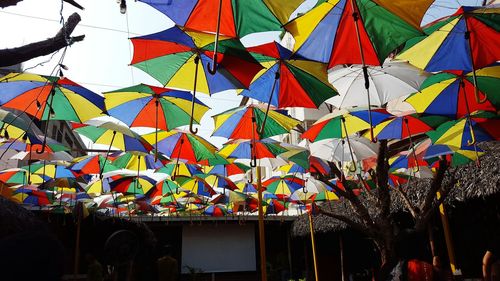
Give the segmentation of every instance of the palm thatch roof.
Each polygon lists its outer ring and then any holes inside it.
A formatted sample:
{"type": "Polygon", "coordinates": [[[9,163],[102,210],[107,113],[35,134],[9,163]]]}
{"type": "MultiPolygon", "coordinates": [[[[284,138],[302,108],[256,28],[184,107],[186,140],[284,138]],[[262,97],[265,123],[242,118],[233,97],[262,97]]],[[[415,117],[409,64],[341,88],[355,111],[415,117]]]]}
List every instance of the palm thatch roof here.
{"type": "MultiPolygon", "coordinates": [[[[445,204],[452,207],[454,203],[480,198],[484,198],[488,196],[500,193],[500,142],[490,142],[478,145],[486,152],[480,159],[480,166],[473,162],[463,166],[449,169],[443,182],[443,187],[450,183],[455,175],[456,185],[450,189],[445,204]]],[[[345,223],[333,218],[321,214],[314,217],[314,225],[316,233],[337,232],[349,228],[345,223]]],[[[411,182],[408,186],[404,188],[409,201],[415,204],[424,200],[432,179],[419,179],[411,182]]],[[[293,236],[304,236],[309,235],[309,224],[307,216],[300,216],[293,222],[291,231],[293,236]]],[[[330,212],[342,214],[354,214],[348,200],[341,200],[321,208],[326,208],[330,212]]],[[[397,192],[391,191],[391,213],[405,211],[405,205],[401,196],[397,192]]],[[[377,208],[373,204],[365,195],[360,195],[364,204],[368,206],[369,211],[376,212],[377,208]]],[[[356,216],[352,215],[350,218],[356,220],[356,216]]]]}

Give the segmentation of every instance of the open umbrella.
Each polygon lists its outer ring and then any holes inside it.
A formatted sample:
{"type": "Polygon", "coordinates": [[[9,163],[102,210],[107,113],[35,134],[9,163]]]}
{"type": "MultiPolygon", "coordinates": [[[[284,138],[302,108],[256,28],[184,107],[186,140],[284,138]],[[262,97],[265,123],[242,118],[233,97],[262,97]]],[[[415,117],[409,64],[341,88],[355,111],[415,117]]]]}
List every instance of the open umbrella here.
{"type": "MultiPolygon", "coordinates": [[[[266,113],[268,112],[271,105],[279,108],[290,107],[297,107],[316,108],[327,99],[332,97],[337,94],[333,87],[328,82],[326,72],[326,64],[299,58],[292,58],[292,52],[276,42],[274,42],[248,48],[249,52],[260,62],[267,67],[258,73],[252,82],[248,90],[243,90],[240,94],[267,103],[266,113]]],[[[263,121],[263,125],[259,128],[259,132],[263,130],[267,117],[267,113],[263,121]]]]}
{"type": "Polygon", "coordinates": [[[495,7],[490,8],[486,7],[464,7],[459,8],[456,13],[436,23],[436,27],[432,33],[426,38],[409,48],[396,57],[399,59],[406,60],[412,64],[420,68],[430,72],[434,72],[446,70],[456,70],[472,72],[472,80],[475,90],[475,96],[476,102],[481,103],[485,101],[485,98],[480,98],[478,90],[478,82],[476,76],[476,70],[494,63],[500,59],[500,38],[499,27],[494,18],[498,16],[499,9],[495,7]]]}
{"type": "Polygon", "coordinates": [[[134,170],[144,171],[150,169],[158,169],[164,167],[164,165],[158,158],[155,162],[155,156],[148,154],[137,154],[126,152],[116,157],[113,161],[113,165],[119,168],[125,169],[134,170]]]}
{"type": "Polygon", "coordinates": [[[287,195],[289,196],[297,190],[303,188],[306,182],[302,179],[292,175],[286,175],[284,176],[275,176],[270,178],[263,182],[263,186],[265,186],[267,191],[273,194],[282,195],[287,195]]]}
{"type": "MultiPolygon", "coordinates": [[[[66,78],[55,77],[24,73],[10,73],[0,79],[0,92],[4,93],[0,98],[0,104],[4,107],[20,110],[40,120],[63,120],[79,122],[83,122],[95,117],[102,116],[104,111],[104,98],[66,78]]],[[[47,130],[49,126],[45,126],[44,143],[47,135],[47,130]]],[[[40,154],[44,152],[44,145],[41,151],[36,151],[40,154]]]]}
{"type": "Polygon", "coordinates": [[[252,139],[257,140],[271,137],[282,134],[289,133],[291,129],[298,125],[300,121],[289,116],[282,112],[273,110],[267,111],[267,117],[265,107],[261,105],[249,105],[231,109],[213,116],[215,127],[214,131],[212,135],[217,136],[225,137],[229,139],[252,139]],[[267,120],[267,126],[263,123],[267,120]]]}
{"type": "Polygon", "coordinates": [[[189,92],[158,87],[142,84],[137,85],[113,91],[104,93],[106,107],[110,115],[122,121],[130,127],[154,127],[156,133],[160,129],[167,130],[190,124],[190,120],[194,120],[198,125],[203,116],[210,108],[193,97],[189,92]],[[190,115],[190,107],[192,100],[194,103],[195,112],[193,116],[190,115]]]}
{"type": "Polygon", "coordinates": [[[415,109],[417,113],[422,113],[448,116],[454,118],[460,118],[471,114],[472,112],[480,110],[496,112],[500,107],[500,98],[496,91],[500,81],[500,65],[496,65],[477,70],[475,74],[476,76],[479,98],[485,102],[478,103],[475,98],[475,90],[473,73],[468,73],[461,71],[451,71],[439,73],[432,76],[425,80],[421,87],[420,91],[407,98],[406,101],[415,109]]]}
{"type": "Polygon", "coordinates": [[[224,157],[242,159],[249,159],[251,167],[257,167],[257,159],[262,167],[268,165],[274,167],[286,164],[287,163],[283,160],[275,158],[279,155],[289,150],[280,145],[280,143],[271,139],[265,139],[256,141],[242,140],[232,140],[226,143],[218,153],[224,157]]]}
{"type": "Polygon", "coordinates": [[[87,155],[73,159],[73,163],[68,169],[82,175],[94,174],[98,174],[105,173],[113,171],[120,169],[113,165],[109,159],[107,159],[101,155],[87,155]]]}
{"type": "MultiPolygon", "coordinates": [[[[422,82],[430,75],[406,62],[391,60],[387,60],[382,66],[368,66],[368,74],[369,84],[373,86],[367,91],[370,96],[370,105],[375,106],[382,107],[390,101],[399,97],[407,96],[419,90],[422,82]]],[[[328,80],[340,94],[325,101],[339,108],[358,107],[369,107],[366,97],[360,94],[365,91],[365,83],[363,73],[363,66],[358,64],[344,65],[330,69],[328,76],[328,80]]]]}
{"type": "MultiPolygon", "coordinates": [[[[383,6],[369,0],[330,0],[322,3],[304,15],[286,24],[285,28],[295,37],[294,51],[300,56],[329,64],[329,68],[342,64],[361,64],[364,80],[364,87],[367,93],[368,110],[371,110],[371,90],[368,69],[367,65],[381,65],[391,52],[411,38],[421,35],[420,31],[402,18],[394,14],[383,6]],[[318,40],[324,44],[317,44],[318,40]]],[[[373,126],[370,118],[370,125],[373,126]]]]}
{"type": "Polygon", "coordinates": [[[288,21],[291,14],[293,13],[304,0],[290,0],[285,2],[277,0],[248,0],[244,1],[226,0],[196,0],[187,2],[182,0],[171,0],[167,2],[156,0],[141,0],[157,9],[166,15],[177,24],[183,26],[188,29],[193,30],[215,33],[215,48],[212,62],[211,73],[215,73],[217,69],[217,50],[220,35],[236,38],[241,38],[251,33],[273,31],[282,31],[282,24],[288,21]],[[214,16],[217,10],[217,17],[214,16]]]}
{"type": "MultiPolygon", "coordinates": [[[[231,89],[240,89],[248,87],[252,79],[263,67],[248,53],[243,45],[236,39],[223,38],[219,43],[219,50],[215,49],[212,35],[200,32],[190,31],[183,31],[180,27],[175,26],[166,30],[153,34],[130,39],[134,46],[134,53],[131,64],[149,74],[165,86],[186,89],[193,89],[191,116],[195,117],[195,97],[197,90],[210,94],[231,89]],[[218,71],[214,74],[210,74],[209,69],[206,65],[214,53],[218,53],[217,63],[218,71]],[[192,85],[188,77],[194,77],[194,85],[192,85]]],[[[197,133],[192,127],[193,119],[190,119],[190,132],[197,133]]]]}

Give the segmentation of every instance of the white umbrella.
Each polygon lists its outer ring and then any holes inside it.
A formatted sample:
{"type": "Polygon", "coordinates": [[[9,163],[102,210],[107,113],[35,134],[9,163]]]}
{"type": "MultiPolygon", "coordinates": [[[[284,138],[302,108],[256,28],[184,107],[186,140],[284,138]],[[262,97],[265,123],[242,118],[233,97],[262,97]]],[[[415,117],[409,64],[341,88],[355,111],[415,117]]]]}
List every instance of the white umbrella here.
{"type": "Polygon", "coordinates": [[[378,155],[378,145],[363,137],[355,136],[350,136],[349,139],[351,149],[350,148],[347,139],[331,139],[323,140],[310,144],[311,155],[333,162],[341,161],[342,162],[360,161],[378,155]],[[352,149],[352,158],[351,155],[351,151],[352,149]]]}
{"type": "MultiPolygon", "coordinates": [[[[369,86],[368,92],[370,97],[370,102],[371,106],[382,106],[394,99],[414,93],[418,91],[422,82],[431,75],[405,62],[399,61],[387,61],[381,66],[368,66],[369,86]]],[[[368,107],[368,102],[362,65],[355,64],[348,67],[334,68],[329,71],[328,77],[329,81],[337,90],[339,95],[329,99],[325,102],[340,108],[351,107],[368,107]]]]}

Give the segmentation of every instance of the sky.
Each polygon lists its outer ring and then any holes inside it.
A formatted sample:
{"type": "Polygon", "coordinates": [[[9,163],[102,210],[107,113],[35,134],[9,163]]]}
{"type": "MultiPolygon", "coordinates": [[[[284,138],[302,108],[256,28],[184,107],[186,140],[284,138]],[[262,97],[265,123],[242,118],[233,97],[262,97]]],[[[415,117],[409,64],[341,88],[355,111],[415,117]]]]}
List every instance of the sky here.
{"type": "MultiPolygon", "coordinates": [[[[74,12],[78,12],[82,19],[72,35],[86,34],[84,41],[76,43],[69,48],[64,59],[64,63],[68,68],[64,73],[66,77],[98,93],[117,89],[142,83],[159,86],[158,82],[142,71],[129,65],[133,52],[133,48],[128,38],[158,32],[172,26],[173,22],[164,15],[144,3],[127,0],[128,9],[125,15],[120,13],[119,5],[116,0],[76,0],[86,8],[82,11],[64,2],[62,13],[65,19],[74,12]]],[[[24,0],[16,5],[0,10],[0,48],[16,47],[21,45],[46,39],[55,35],[61,27],[60,18],[62,0],[24,0]]],[[[198,93],[197,97],[212,108],[202,120],[199,135],[206,138],[219,147],[227,140],[219,137],[210,137],[213,127],[212,115],[239,105],[241,98],[232,90],[210,96],[198,93]]],[[[423,24],[453,13],[459,5],[476,5],[481,4],[482,0],[436,0],[424,19],[423,24]]],[[[61,51],[51,58],[47,56],[31,60],[23,64],[24,69],[36,66],[28,71],[39,74],[50,75],[60,57],[61,51]],[[43,66],[38,64],[44,62],[43,66]]],[[[242,39],[243,43],[247,45],[255,45],[271,41],[277,38],[277,33],[269,33],[262,35],[250,35],[242,39]]],[[[302,7],[314,4],[316,0],[307,0],[302,7]]]]}

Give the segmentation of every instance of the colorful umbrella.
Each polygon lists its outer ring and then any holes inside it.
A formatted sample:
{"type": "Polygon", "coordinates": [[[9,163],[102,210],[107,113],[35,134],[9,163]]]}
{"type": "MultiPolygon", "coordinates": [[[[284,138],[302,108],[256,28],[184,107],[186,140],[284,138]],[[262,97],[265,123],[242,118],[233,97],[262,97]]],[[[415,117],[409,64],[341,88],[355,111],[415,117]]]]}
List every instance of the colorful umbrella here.
{"type": "Polygon", "coordinates": [[[24,185],[39,184],[44,183],[45,179],[39,175],[32,174],[30,170],[26,170],[21,168],[14,168],[0,171],[0,182],[11,184],[19,184],[24,185]]]}
{"type": "Polygon", "coordinates": [[[461,71],[451,72],[443,72],[432,76],[425,80],[421,87],[420,91],[409,97],[405,100],[415,109],[417,113],[422,113],[449,116],[453,118],[460,118],[469,115],[473,112],[479,110],[496,112],[500,107],[500,98],[497,92],[497,87],[500,83],[500,65],[493,65],[476,71],[476,75],[479,98],[485,102],[479,103],[474,99],[475,89],[473,79],[473,73],[465,73],[461,71]]]}
{"type": "Polygon", "coordinates": [[[179,185],[182,189],[189,191],[197,195],[206,196],[204,197],[209,197],[215,194],[217,194],[216,193],[210,185],[203,179],[199,177],[195,177],[177,176],[176,175],[175,180],[179,185]]]}
{"type": "Polygon", "coordinates": [[[107,159],[101,155],[88,155],[77,158],[73,159],[74,164],[69,167],[70,170],[78,173],[82,175],[95,174],[100,174],[118,170],[119,168],[113,165],[109,159],[107,159]]]}
{"type": "MultiPolygon", "coordinates": [[[[178,130],[173,130],[171,131],[159,131],[157,137],[158,141],[157,145],[158,151],[172,159],[187,161],[189,163],[197,163],[202,160],[215,157],[214,154],[217,148],[206,140],[200,137],[190,133],[178,130]]],[[[149,143],[154,144],[156,137],[154,132],[143,136],[149,143]]]]}
{"type": "MultiPolygon", "coordinates": [[[[252,79],[263,67],[248,53],[243,45],[236,39],[223,38],[218,44],[221,51],[215,49],[212,35],[200,32],[190,31],[183,32],[179,27],[175,26],[161,32],[131,39],[134,46],[134,54],[131,64],[149,74],[166,86],[185,89],[193,89],[191,116],[194,116],[196,90],[210,94],[231,89],[240,89],[248,87],[252,79]],[[212,74],[207,64],[216,52],[219,56],[217,62],[218,72],[212,74]],[[194,85],[186,78],[194,76],[194,85]]],[[[194,134],[198,130],[193,130],[191,121],[190,129],[194,134]]]]}
{"type": "Polygon", "coordinates": [[[265,186],[267,191],[274,194],[281,195],[290,195],[296,191],[296,190],[304,188],[306,182],[302,179],[291,175],[286,175],[284,176],[274,176],[263,182],[263,186],[265,186]]]}
{"type": "Polygon", "coordinates": [[[223,156],[228,158],[247,159],[251,160],[250,166],[253,167],[257,166],[257,158],[261,161],[267,159],[270,165],[273,166],[279,166],[287,163],[282,160],[275,159],[279,154],[289,151],[279,144],[280,143],[271,139],[265,139],[263,140],[254,141],[242,140],[232,140],[226,143],[223,147],[218,153],[223,156]]]}
{"type": "Polygon", "coordinates": [[[215,127],[214,131],[212,135],[217,136],[225,137],[229,139],[258,139],[258,140],[282,134],[289,133],[291,129],[298,125],[300,121],[290,117],[283,112],[271,110],[267,112],[269,117],[266,117],[266,109],[261,105],[249,105],[231,109],[219,114],[213,116],[215,127]],[[267,126],[264,126],[264,123],[267,118],[267,126]]]}
{"type": "Polygon", "coordinates": [[[202,173],[201,168],[201,167],[195,164],[187,164],[182,162],[176,163],[178,164],[172,163],[166,164],[165,166],[156,170],[156,173],[164,173],[171,176],[178,175],[188,176],[189,177],[198,174],[202,173]]]}
{"type": "Polygon", "coordinates": [[[123,125],[114,124],[111,130],[111,123],[105,123],[108,125],[101,125],[95,126],[83,124],[79,124],[71,123],[74,131],[88,138],[96,144],[108,145],[108,152],[113,146],[122,151],[130,151],[146,153],[152,150],[152,146],[148,143],[139,135],[123,125]]]}
{"type": "Polygon", "coordinates": [[[220,204],[215,204],[217,205],[211,205],[206,207],[203,213],[210,216],[217,217],[222,217],[228,214],[229,213],[231,213],[231,210],[228,210],[224,205],[220,204]]]}
{"type": "Polygon", "coordinates": [[[244,193],[257,193],[257,189],[255,184],[254,183],[250,183],[246,181],[241,181],[235,183],[238,188],[238,190],[244,193]]]}
{"type": "Polygon", "coordinates": [[[486,7],[460,7],[456,13],[436,23],[436,27],[432,33],[426,38],[411,47],[399,55],[397,59],[407,60],[412,64],[420,68],[430,72],[434,72],[446,70],[472,71],[472,80],[475,87],[475,98],[478,103],[486,101],[480,97],[478,91],[478,82],[476,78],[476,69],[482,68],[495,62],[500,59],[500,37],[498,25],[495,20],[499,12],[499,8],[495,7],[490,8],[486,7]]]}
{"type": "Polygon", "coordinates": [[[169,130],[195,122],[198,124],[203,116],[210,108],[192,96],[189,92],[158,87],[142,84],[134,86],[104,93],[106,107],[110,115],[122,121],[130,127],[154,127],[157,133],[159,129],[164,130],[169,130]],[[190,109],[191,101],[193,101],[195,110],[194,115],[190,115],[190,109]]]}
{"type": "Polygon", "coordinates": [[[230,179],[224,176],[218,175],[206,175],[200,174],[195,176],[203,179],[213,188],[221,188],[225,190],[226,189],[234,190],[238,189],[234,182],[230,179]]]}
{"type": "Polygon", "coordinates": [[[478,112],[468,117],[447,122],[438,127],[435,131],[431,131],[427,133],[433,144],[442,144],[459,149],[475,145],[480,142],[494,140],[500,140],[500,130],[498,130],[500,123],[500,119],[495,113],[485,112],[478,112]]]}
{"type": "Polygon", "coordinates": [[[128,152],[126,152],[116,157],[113,161],[113,165],[119,168],[125,169],[134,170],[144,171],[150,169],[158,169],[164,167],[164,164],[159,160],[155,160],[155,156],[148,154],[135,154],[128,152]]]}
{"type": "Polygon", "coordinates": [[[348,145],[346,141],[342,139],[333,139],[318,141],[310,144],[311,155],[333,162],[340,161],[340,162],[359,161],[376,156],[378,153],[378,145],[370,142],[370,141],[363,137],[349,137],[350,145],[348,145]]]}
{"type": "Polygon", "coordinates": [[[260,62],[266,66],[254,79],[248,90],[241,91],[241,94],[267,103],[279,108],[290,107],[298,107],[317,108],[323,101],[337,94],[334,88],[328,83],[325,64],[298,58],[293,58],[291,51],[283,47],[276,42],[272,42],[266,44],[248,48],[249,52],[260,62]]]}
{"type": "Polygon", "coordinates": [[[20,110],[29,114],[40,120],[63,120],[79,122],[83,122],[95,117],[101,116],[104,110],[104,98],[66,78],[55,77],[24,73],[10,73],[0,79],[0,90],[3,94],[0,98],[0,104],[5,107],[20,110]]]}
{"type": "MultiPolygon", "coordinates": [[[[295,40],[294,50],[299,56],[318,61],[328,63],[329,68],[343,64],[361,64],[364,81],[364,87],[367,93],[367,99],[368,109],[371,110],[370,80],[367,65],[380,66],[391,52],[408,40],[421,34],[419,30],[381,5],[369,0],[329,0],[321,4],[302,16],[286,24],[285,28],[293,35],[295,40]],[[324,44],[317,44],[318,40],[324,44]]],[[[374,126],[370,117],[370,127],[374,126]]]]}
{"type": "MultiPolygon", "coordinates": [[[[443,123],[450,120],[446,117],[430,115],[428,116],[409,115],[407,116],[398,117],[394,116],[382,122],[375,126],[373,130],[376,138],[381,140],[384,139],[405,139],[417,135],[425,133],[437,127],[443,123]]],[[[368,137],[366,132],[365,136],[368,137]]]]}
{"type": "MultiPolygon", "coordinates": [[[[314,123],[315,124],[300,136],[313,142],[333,138],[345,138],[357,132],[370,128],[369,118],[370,120],[370,112],[367,110],[359,110],[350,112],[346,110],[338,110],[326,115],[314,123]]],[[[376,109],[371,112],[373,125],[377,125],[384,120],[393,116],[383,109],[376,109]]]]}
{"type": "Polygon", "coordinates": [[[137,194],[145,194],[155,186],[156,182],[155,180],[146,176],[141,175],[139,176],[126,176],[111,182],[109,184],[111,188],[114,192],[128,193],[137,194]]]}

